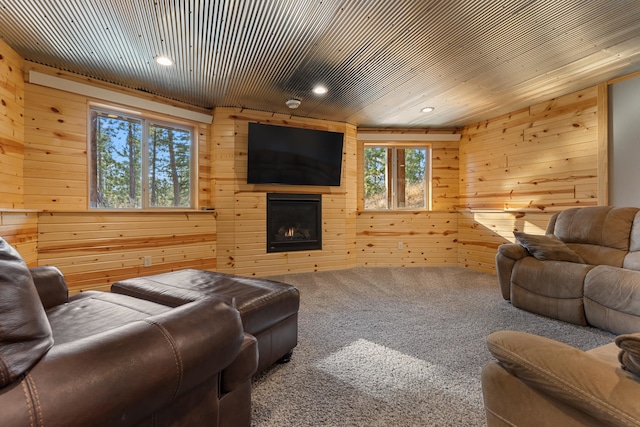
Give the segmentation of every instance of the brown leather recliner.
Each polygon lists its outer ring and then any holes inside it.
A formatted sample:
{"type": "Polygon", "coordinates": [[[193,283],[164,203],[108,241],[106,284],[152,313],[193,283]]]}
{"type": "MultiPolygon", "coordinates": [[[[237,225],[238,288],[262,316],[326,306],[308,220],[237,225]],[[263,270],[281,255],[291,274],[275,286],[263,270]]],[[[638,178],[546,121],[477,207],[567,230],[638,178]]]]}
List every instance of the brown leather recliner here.
{"type": "Polygon", "coordinates": [[[174,308],[127,296],[95,291],[84,292],[69,298],[66,284],[60,271],[53,267],[28,268],[17,252],[0,237],[0,401],[3,426],[249,426],[251,415],[251,377],[257,367],[257,348],[255,338],[244,333],[239,313],[223,301],[212,298],[198,301],[174,308]]]}

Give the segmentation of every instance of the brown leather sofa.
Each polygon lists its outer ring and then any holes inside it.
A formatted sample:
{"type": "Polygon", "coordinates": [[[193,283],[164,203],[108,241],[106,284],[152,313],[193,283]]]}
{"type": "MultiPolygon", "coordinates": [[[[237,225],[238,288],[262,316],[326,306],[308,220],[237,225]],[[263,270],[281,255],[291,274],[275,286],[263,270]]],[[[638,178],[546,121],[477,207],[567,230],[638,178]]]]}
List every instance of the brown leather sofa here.
{"type": "Polygon", "coordinates": [[[640,332],[640,209],[632,207],[619,207],[601,206],[569,209],[552,215],[546,230],[547,235],[553,236],[551,243],[562,246],[580,259],[574,262],[554,258],[559,252],[555,250],[544,256],[545,250],[535,245],[524,246],[518,243],[502,244],[496,256],[496,267],[502,296],[515,306],[539,314],[576,324],[593,326],[619,334],[640,332]]]}
{"type": "MultiPolygon", "coordinates": [[[[585,352],[554,340],[522,332],[501,331],[491,334],[487,339],[488,348],[497,360],[484,366],[482,373],[482,388],[488,427],[573,427],[582,426],[603,427],[640,426],[640,377],[626,369],[617,358],[621,350],[614,342],[585,352]]],[[[634,334],[637,346],[639,334],[634,334]]]]}
{"type": "Polygon", "coordinates": [[[195,269],[183,269],[176,271],[149,276],[138,277],[115,282],[111,288],[111,292],[123,294],[169,306],[175,307],[204,298],[216,297],[225,300],[239,311],[245,332],[257,338],[258,354],[258,364],[257,373],[261,373],[276,362],[288,362],[297,343],[298,317],[300,294],[297,288],[288,284],[260,278],[253,278],[195,269]]]}
{"type": "Polygon", "coordinates": [[[124,295],[91,291],[69,297],[64,277],[53,267],[28,268],[17,252],[0,238],[0,409],[0,425],[15,426],[249,426],[251,415],[251,378],[257,367],[257,347],[255,338],[244,333],[239,313],[225,302],[214,298],[200,300],[174,308],[124,295]]]}

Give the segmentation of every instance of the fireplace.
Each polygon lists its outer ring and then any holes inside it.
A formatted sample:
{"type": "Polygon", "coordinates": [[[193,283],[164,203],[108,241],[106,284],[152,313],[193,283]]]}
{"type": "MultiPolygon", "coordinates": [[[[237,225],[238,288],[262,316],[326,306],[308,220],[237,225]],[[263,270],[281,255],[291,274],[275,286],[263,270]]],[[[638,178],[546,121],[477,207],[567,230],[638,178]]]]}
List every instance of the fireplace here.
{"type": "Polygon", "coordinates": [[[322,250],[322,242],[321,195],[315,194],[293,194],[267,193],[267,252],[281,252],[315,250],[322,250]]]}

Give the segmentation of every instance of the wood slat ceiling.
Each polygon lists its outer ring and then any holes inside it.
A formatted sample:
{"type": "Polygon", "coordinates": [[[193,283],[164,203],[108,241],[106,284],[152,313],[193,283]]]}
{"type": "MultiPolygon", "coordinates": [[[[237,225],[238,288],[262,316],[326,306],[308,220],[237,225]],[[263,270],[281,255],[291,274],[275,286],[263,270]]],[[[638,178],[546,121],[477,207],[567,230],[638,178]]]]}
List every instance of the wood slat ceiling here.
{"type": "Polygon", "coordinates": [[[232,106],[347,122],[366,127],[456,127],[471,124],[617,77],[640,70],[640,0],[457,0],[225,0],[139,0],[13,0],[0,2],[0,37],[27,60],[207,108],[232,106]],[[176,61],[173,67],[163,68],[152,59],[164,54],[176,61]],[[297,110],[289,110],[284,102],[293,96],[303,102],[297,110]],[[323,96],[313,94],[310,89],[319,82],[330,90],[323,96]],[[425,105],[437,108],[428,115],[420,112],[425,105]]]}

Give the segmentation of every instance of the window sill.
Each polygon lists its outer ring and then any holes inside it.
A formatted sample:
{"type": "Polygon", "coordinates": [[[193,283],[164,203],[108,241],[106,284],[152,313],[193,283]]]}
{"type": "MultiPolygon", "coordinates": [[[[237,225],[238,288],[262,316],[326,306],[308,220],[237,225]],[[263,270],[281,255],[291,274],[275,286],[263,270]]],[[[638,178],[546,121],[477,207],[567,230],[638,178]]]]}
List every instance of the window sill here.
{"type": "Polygon", "coordinates": [[[377,214],[381,214],[385,213],[392,214],[420,213],[443,212],[448,212],[446,211],[438,211],[423,209],[390,209],[386,210],[358,210],[357,213],[360,214],[370,214],[368,213],[377,214]]]}
{"type": "Polygon", "coordinates": [[[125,213],[129,214],[134,213],[146,214],[153,213],[209,213],[215,212],[215,208],[199,209],[180,208],[172,209],[166,209],[161,208],[157,209],[97,209],[75,210],[61,210],[49,209],[36,211],[36,212],[53,213],[74,213],[97,214],[105,213],[112,214],[125,213]]]}

